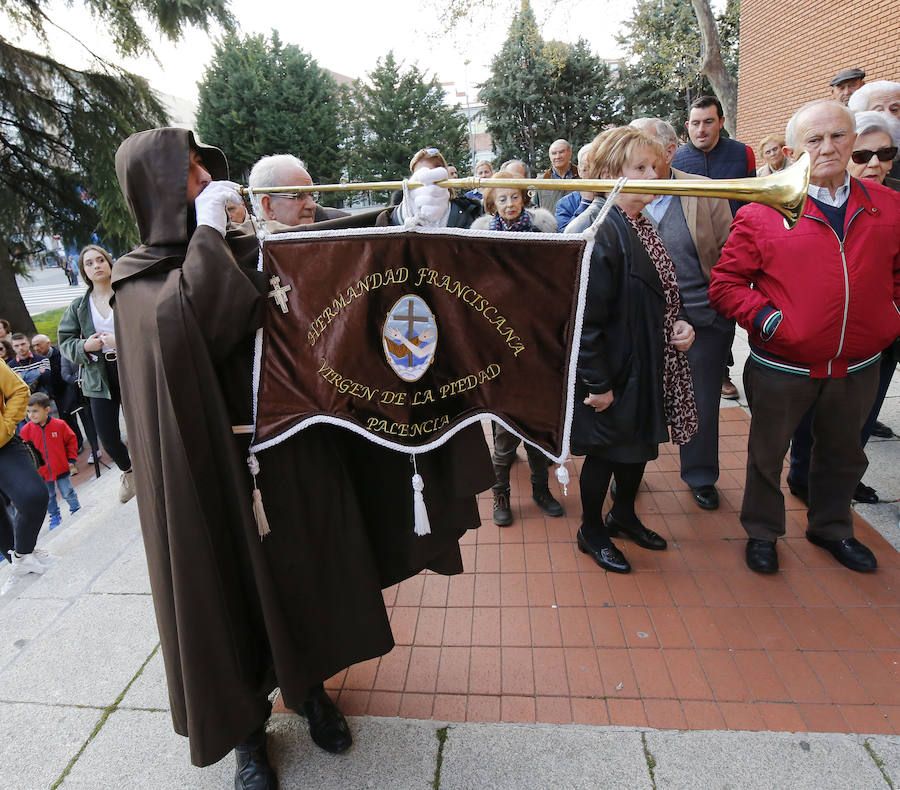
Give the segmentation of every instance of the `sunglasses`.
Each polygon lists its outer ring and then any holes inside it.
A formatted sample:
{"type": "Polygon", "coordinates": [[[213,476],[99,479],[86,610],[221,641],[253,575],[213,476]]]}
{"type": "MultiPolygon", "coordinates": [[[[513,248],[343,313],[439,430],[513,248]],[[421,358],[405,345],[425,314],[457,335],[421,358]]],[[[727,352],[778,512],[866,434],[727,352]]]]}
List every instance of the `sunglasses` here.
{"type": "Polygon", "coordinates": [[[898,147],[894,146],[883,148],[874,151],[866,149],[852,151],[851,157],[853,162],[860,165],[868,163],[873,156],[877,156],[878,160],[882,162],[888,162],[893,160],[896,156],[898,152],[898,147]]]}

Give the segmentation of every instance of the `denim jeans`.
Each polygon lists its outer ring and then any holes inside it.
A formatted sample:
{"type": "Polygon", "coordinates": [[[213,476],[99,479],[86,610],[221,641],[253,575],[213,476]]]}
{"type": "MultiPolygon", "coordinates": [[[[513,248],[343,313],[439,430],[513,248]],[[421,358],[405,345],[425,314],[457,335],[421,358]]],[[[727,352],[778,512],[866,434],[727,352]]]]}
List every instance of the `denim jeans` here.
{"type": "Polygon", "coordinates": [[[60,514],[56,495],[56,487],[68,504],[71,512],[79,509],[80,505],[78,499],[71,482],[69,472],[57,477],[56,481],[45,481],[49,496],[48,507],[48,512],[51,516],[60,514]]]}

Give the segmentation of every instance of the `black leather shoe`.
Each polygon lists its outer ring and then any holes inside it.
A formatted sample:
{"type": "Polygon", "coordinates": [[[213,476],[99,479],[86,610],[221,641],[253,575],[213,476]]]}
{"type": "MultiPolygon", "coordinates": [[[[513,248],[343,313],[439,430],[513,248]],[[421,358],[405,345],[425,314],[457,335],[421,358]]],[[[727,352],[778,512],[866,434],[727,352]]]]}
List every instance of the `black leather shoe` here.
{"type": "Polygon", "coordinates": [[[880,500],[874,489],[860,482],[856,488],[852,498],[858,502],[868,504],[877,504],[880,500]]]}
{"type": "Polygon", "coordinates": [[[807,485],[795,484],[788,481],[788,487],[791,493],[809,507],[809,494],[807,485]]]}
{"type": "Polygon", "coordinates": [[[870,549],[853,537],[840,540],[826,540],[808,531],[806,531],[806,539],[815,545],[828,550],[841,564],[850,569],[859,572],[871,572],[877,569],[877,561],[870,549]]]}
{"type": "Polygon", "coordinates": [[[309,722],[311,739],[321,748],[329,752],[337,754],[344,752],[352,746],[352,736],[348,725],[344,716],[322,687],[312,693],[308,699],[303,703],[304,712],[309,722]]]}
{"type": "Polygon", "coordinates": [[[494,491],[493,496],[493,521],[498,526],[509,526],[513,520],[510,503],[510,494],[508,489],[504,491],[494,491]]]}
{"type": "Polygon", "coordinates": [[[607,545],[598,547],[591,545],[583,535],[583,530],[579,529],[577,536],[577,545],[582,552],[591,556],[598,565],[608,571],[625,574],[631,572],[631,567],[624,555],[611,542],[607,545]]]}
{"type": "Polygon", "coordinates": [[[890,427],[876,420],[870,435],[880,438],[888,439],[893,437],[894,433],[890,427]]]}
{"type": "Polygon", "coordinates": [[[630,539],[643,548],[654,550],[664,550],[667,546],[667,541],[657,533],[646,527],[639,521],[635,524],[626,524],[614,518],[611,512],[607,514],[605,522],[610,537],[614,537],[620,534],[630,539]]]}
{"type": "Polygon", "coordinates": [[[779,569],[778,558],[775,541],[770,541],[750,538],[747,542],[745,554],[747,566],[752,570],[759,573],[776,573],[779,569]]]}
{"type": "Polygon", "coordinates": [[[691,489],[696,504],[701,508],[707,510],[715,510],[719,508],[719,497],[718,492],[714,485],[705,485],[691,489]]]}
{"type": "Polygon", "coordinates": [[[266,751],[266,735],[264,730],[259,730],[246,741],[235,747],[236,769],[234,785],[235,790],[278,790],[278,778],[269,763],[266,751]]]}
{"type": "Polygon", "coordinates": [[[564,510],[562,506],[553,496],[547,486],[542,487],[533,487],[533,499],[543,513],[550,517],[560,517],[564,515],[564,510]]]}

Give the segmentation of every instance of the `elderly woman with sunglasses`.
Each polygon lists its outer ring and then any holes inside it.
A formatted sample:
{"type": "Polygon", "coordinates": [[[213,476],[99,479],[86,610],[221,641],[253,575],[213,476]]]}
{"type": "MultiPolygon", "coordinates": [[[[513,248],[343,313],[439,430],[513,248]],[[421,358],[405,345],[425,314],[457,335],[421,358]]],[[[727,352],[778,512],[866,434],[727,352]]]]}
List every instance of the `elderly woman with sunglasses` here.
{"type": "Polygon", "coordinates": [[[894,163],[897,159],[900,148],[900,123],[891,116],[875,111],[864,111],[856,114],[855,119],[857,130],[857,136],[848,169],[852,177],[864,180],[870,180],[888,186],[896,191],[900,191],[900,182],[892,178],[889,184],[886,179],[894,163]]]}

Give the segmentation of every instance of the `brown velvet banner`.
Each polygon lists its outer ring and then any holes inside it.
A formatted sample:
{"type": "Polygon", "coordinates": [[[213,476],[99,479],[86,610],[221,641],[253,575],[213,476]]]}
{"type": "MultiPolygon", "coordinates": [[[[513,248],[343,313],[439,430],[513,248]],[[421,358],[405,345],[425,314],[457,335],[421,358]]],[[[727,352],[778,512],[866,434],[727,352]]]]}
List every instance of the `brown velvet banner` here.
{"type": "Polygon", "coordinates": [[[577,308],[587,243],[580,237],[503,233],[491,234],[452,229],[405,231],[398,228],[275,234],[262,243],[262,265],[271,286],[256,362],[256,432],[253,450],[263,449],[314,422],[339,423],[385,445],[411,452],[433,449],[459,428],[489,414],[557,459],[567,453],[577,308]]]}

